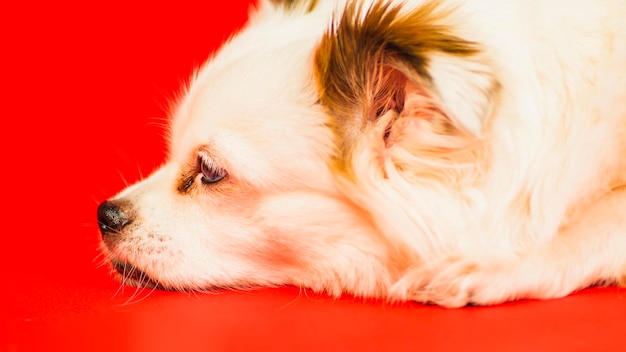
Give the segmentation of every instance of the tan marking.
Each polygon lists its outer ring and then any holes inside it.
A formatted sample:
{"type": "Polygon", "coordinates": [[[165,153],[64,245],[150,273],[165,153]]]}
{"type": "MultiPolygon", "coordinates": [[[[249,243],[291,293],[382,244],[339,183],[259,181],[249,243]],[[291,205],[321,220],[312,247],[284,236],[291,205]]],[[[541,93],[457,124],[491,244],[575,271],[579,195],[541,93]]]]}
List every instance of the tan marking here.
{"type": "Polygon", "coordinates": [[[270,0],[270,2],[276,6],[281,6],[287,11],[293,11],[299,9],[305,9],[306,13],[314,11],[318,3],[318,0],[270,0]]]}
{"type": "MultiPolygon", "coordinates": [[[[444,10],[439,0],[428,2],[412,12],[401,12],[401,5],[385,1],[377,2],[367,9],[358,1],[350,2],[341,17],[324,35],[315,56],[316,75],[321,104],[327,109],[332,121],[328,124],[335,134],[338,153],[330,165],[336,170],[349,175],[349,157],[353,140],[366,126],[386,111],[392,109],[399,111],[403,105],[404,87],[407,78],[427,84],[431,80],[427,71],[429,53],[440,52],[457,56],[467,56],[479,53],[477,45],[453,35],[450,27],[441,23],[450,14],[450,10],[444,10]]],[[[451,126],[438,126],[444,131],[451,126]]]]}
{"type": "Polygon", "coordinates": [[[179,194],[184,195],[188,194],[193,186],[194,181],[199,171],[197,164],[197,153],[194,153],[195,158],[191,158],[182,166],[181,170],[180,175],[176,184],[176,188],[179,194]]]}

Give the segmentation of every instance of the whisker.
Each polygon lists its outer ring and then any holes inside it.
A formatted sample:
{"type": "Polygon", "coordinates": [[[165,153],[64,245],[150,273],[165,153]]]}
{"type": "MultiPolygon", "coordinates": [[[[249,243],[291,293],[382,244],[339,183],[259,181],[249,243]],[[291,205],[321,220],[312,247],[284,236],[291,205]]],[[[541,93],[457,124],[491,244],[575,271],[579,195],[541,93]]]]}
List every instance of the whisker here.
{"type": "Polygon", "coordinates": [[[139,278],[136,289],[132,296],[126,301],[124,305],[136,304],[146,299],[156,290],[157,286],[153,286],[150,290],[146,290],[144,283],[150,282],[143,272],[139,278]],[[146,293],[142,296],[141,295],[142,293],[146,293]]]}
{"type": "Polygon", "coordinates": [[[138,163],[137,162],[136,166],[140,179],[144,179],[144,176],[141,170],[140,164],[138,163]]]}
{"type": "Polygon", "coordinates": [[[129,185],[129,183],[122,173],[121,170],[118,169],[116,170],[119,176],[122,180],[124,184],[125,187],[128,187],[129,185]]]}
{"type": "MultiPolygon", "coordinates": [[[[143,289],[142,287],[138,285],[140,283],[136,283],[138,284],[133,286],[135,286],[135,290],[130,297],[123,305],[124,306],[129,305],[135,303],[135,301],[138,295],[143,289]]],[[[128,275],[132,275],[134,273],[135,269],[136,268],[131,268],[131,269],[128,275]]],[[[140,278],[141,280],[141,275],[140,278]]]]}
{"type": "Polygon", "coordinates": [[[124,280],[123,277],[120,281],[120,284],[118,288],[114,293],[112,297],[113,298],[117,297],[119,294],[123,294],[125,285],[124,284],[124,280]]]}
{"type": "Polygon", "coordinates": [[[105,253],[103,251],[99,251],[96,255],[92,260],[93,264],[94,263],[98,261],[100,262],[97,267],[99,268],[103,266],[108,263],[105,253]]]}
{"type": "Polygon", "coordinates": [[[94,195],[91,196],[92,201],[96,204],[100,204],[102,202],[94,195]]]}

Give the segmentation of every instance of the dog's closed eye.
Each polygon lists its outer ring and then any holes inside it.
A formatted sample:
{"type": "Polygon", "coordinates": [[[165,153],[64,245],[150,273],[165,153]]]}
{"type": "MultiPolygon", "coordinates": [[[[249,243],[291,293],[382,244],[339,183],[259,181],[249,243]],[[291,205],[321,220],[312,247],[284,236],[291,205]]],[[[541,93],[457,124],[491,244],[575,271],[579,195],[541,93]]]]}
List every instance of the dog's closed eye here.
{"type": "Polygon", "coordinates": [[[216,162],[213,160],[200,154],[196,157],[195,166],[191,166],[183,175],[178,188],[179,193],[187,193],[196,182],[200,182],[204,185],[212,185],[218,183],[223,180],[228,176],[228,172],[216,162]]]}
{"type": "Polygon", "coordinates": [[[224,179],[228,175],[227,171],[218,165],[214,162],[206,159],[199,156],[198,159],[199,170],[201,175],[201,182],[204,184],[213,184],[218,182],[224,179]]]}

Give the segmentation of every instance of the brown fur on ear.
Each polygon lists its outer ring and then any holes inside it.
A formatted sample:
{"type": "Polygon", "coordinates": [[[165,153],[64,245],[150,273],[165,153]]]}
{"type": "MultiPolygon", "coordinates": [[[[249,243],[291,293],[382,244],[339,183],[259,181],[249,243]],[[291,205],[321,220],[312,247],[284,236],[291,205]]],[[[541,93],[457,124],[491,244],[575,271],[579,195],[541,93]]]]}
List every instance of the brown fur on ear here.
{"type": "MultiPolygon", "coordinates": [[[[354,140],[366,126],[388,111],[393,110],[400,114],[405,108],[406,90],[409,83],[426,87],[432,84],[428,71],[428,54],[435,52],[464,57],[480,53],[475,44],[452,35],[450,28],[442,24],[449,12],[443,9],[439,1],[430,1],[418,8],[410,11],[401,11],[402,6],[385,1],[376,2],[366,9],[360,1],[349,2],[341,17],[324,36],[315,57],[316,70],[321,104],[327,108],[333,119],[332,126],[337,135],[339,149],[344,155],[337,158],[344,159],[354,140]]],[[[433,119],[431,128],[452,130],[452,123],[449,119],[437,120],[433,119]]],[[[444,112],[435,116],[446,117],[444,112]]],[[[432,103],[435,97],[427,96],[432,103]]],[[[421,90],[425,97],[427,90],[421,90]]],[[[342,165],[346,160],[338,160],[342,165]]]]}

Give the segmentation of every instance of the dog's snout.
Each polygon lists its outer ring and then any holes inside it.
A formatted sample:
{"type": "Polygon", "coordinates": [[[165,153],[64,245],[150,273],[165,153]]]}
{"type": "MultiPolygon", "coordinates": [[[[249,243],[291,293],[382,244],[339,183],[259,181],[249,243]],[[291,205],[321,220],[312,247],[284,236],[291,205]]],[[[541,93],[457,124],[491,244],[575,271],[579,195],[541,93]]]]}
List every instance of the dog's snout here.
{"type": "Polygon", "coordinates": [[[98,224],[103,237],[113,234],[119,233],[123,228],[131,222],[129,215],[117,201],[104,201],[98,206],[97,215],[98,224]]]}

